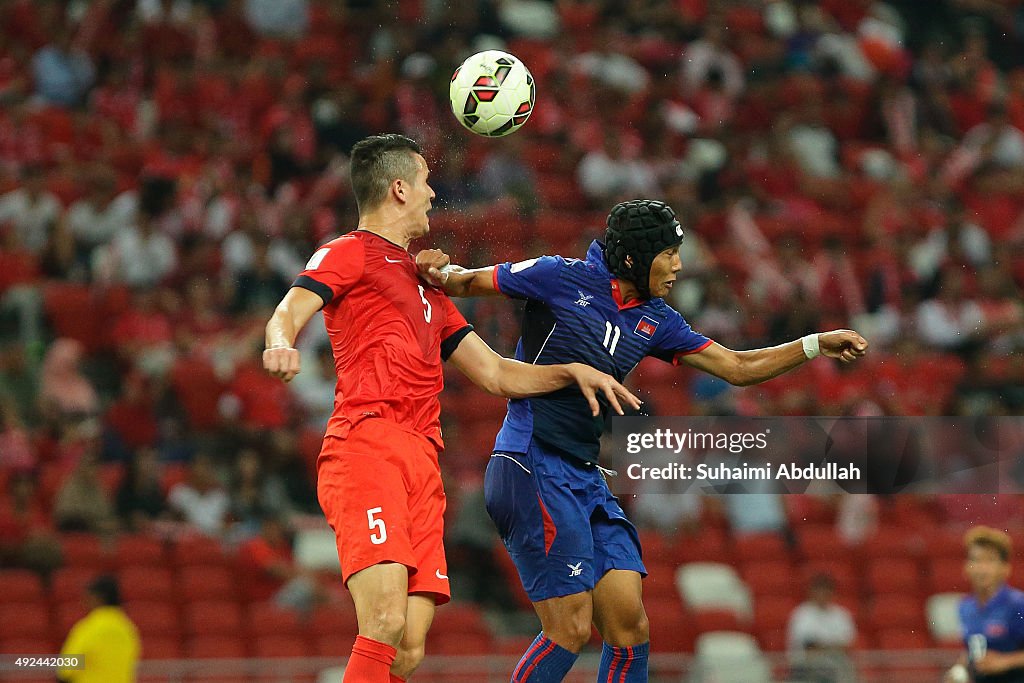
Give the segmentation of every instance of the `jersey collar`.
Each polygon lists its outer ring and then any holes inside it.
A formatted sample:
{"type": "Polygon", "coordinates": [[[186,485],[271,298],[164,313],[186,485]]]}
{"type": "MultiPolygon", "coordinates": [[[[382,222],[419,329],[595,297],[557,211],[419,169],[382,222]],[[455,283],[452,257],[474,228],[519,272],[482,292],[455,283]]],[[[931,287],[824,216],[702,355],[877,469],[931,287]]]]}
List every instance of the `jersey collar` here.
{"type": "Polygon", "coordinates": [[[642,305],[646,300],[638,298],[634,299],[627,303],[623,301],[618,278],[612,275],[608,269],[604,254],[604,244],[595,239],[587,250],[587,262],[591,264],[609,278],[611,291],[612,296],[619,310],[625,310],[642,305]]]}

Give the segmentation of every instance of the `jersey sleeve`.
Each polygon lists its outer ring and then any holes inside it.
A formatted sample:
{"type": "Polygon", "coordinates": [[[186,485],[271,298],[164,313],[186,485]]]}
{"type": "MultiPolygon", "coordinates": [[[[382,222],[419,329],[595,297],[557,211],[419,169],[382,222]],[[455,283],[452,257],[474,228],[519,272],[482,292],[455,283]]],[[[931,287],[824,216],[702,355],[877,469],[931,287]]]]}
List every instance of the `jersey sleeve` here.
{"type": "Polygon", "coordinates": [[[515,263],[504,263],[496,266],[493,274],[495,288],[506,296],[522,299],[532,299],[545,302],[556,287],[558,276],[565,264],[565,260],[557,256],[544,256],[515,263]]]}
{"type": "MultiPolygon", "coordinates": [[[[85,655],[87,651],[88,637],[85,626],[81,621],[72,627],[60,651],[60,656],[77,655],[85,655]]],[[[57,672],[57,679],[64,682],[72,683],[80,678],[84,670],[76,669],[59,669],[57,672]]]]}
{"type": "Polygon", "coordinates": [[[447,295],[443,295],[443,303],[445,315],[445,324],[441,332],[441,358],[446,361],[458,347],[462,340],[475,328],[469,323],[447,295]]]}
{"type": "Polygon", "coordinates": [[[305,265],[305,269],[299,274],[292,286],[306,289],[320,296],[325,305],[345,294],[363,274],[365,259],[363,242],[355,237],[344,236],[325,245],[316,251],[305,265]]]}
{"type": "Polygon", "coordinates": [[[682,356],[700,352],[712,344],[712,340],[693,330],[683,317],[673,310],[666,321],[657,332],[661,333],[654,339],[654,344],[648,355],[673,364],[678,365],[682,356]]]}

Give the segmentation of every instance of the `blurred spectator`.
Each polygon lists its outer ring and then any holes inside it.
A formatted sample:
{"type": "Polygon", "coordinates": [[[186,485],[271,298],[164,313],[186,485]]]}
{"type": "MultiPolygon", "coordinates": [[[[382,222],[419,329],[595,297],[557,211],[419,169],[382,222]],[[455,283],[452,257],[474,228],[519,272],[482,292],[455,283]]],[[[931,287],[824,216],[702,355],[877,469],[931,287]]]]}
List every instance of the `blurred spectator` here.
{"type": "Polygon", "coordinates": [[[59,543],[53,533],[53,524],[40,499],[34,474],[30,471],[12,469],[7,485],[6,495],[0,498],[0,565],[25,567],[43,573],[51,571],[60,565],[61,555],[59,543]]]}
{"type": "Polygon", "coordinates": [[[638,196],[652,195],[657,191],[654,173],[643,161],[626,158],[623,151],[621,138],[615,131],[607,131],[604,136],[603,147],[584,155],[577,168],[577,177],[581,190],[595,205],[610,206],[623,199],[638,196]]]}
{"type": "Polygon", "coordinates": [[[705,27],[703,37],[687,46],[682,59],[682,70],[686,92],[695,93],[705,84],[711,82],[720,83],[722,91],[730,98],[734,99],[740,95],[744,88],[743,69],[738,59],[725,45],[726,27],[718,21],[709,21],[705,27]]]}
{"type": "MultiPolygon", "coordinates": [[[[114,280],[136,287],[153,287],[171,274],[178,265],[178,250],[176,245],[168,235],[158,230],[155,218],[143,211],[138,213],[135,224],[120,232],[114,239],[107,254],[107,262],[100,265],[101,273],[109,273],[114,280]]],[[[99,255],[105,252],[96,249],[95,254],[99,255]]]]}
{"type": "Polygon", "coordinates": [[[91,683],[95,681],[105,681],[111,683],[127,683],[135,680],[136,668],[141,652],[140,638],[137,628],[121,608],[120,590],[115,577],[104,575],[98,577],[89,584],[85,598],[88,614],[74,624],[61,649],[61,655],[83,655],[85,662],[81,669],[58,669],[57,680],[61,683],[91,683]]]}
{"type": "Polygon", "coordinates": [[[482,163],[476,182],[485,200],[494,201],[507,198],[514,202],[519,213],[529,215],[535,212],[538,194],[534,172],[523,160],[523,147],[519,138],[512,136],[495,146],[482,163]]]}
{"type": "Polygon", "coordinates": [[[308,612],[319,602],[323,601],[325,593],[312,574],[307,573],[295,564],[286,525],[281,518],[270,515],[263,518],[258,535],[242,543],[238,551],[238,562],[242,575],[241,589],[247,600],[254,602],[272,601],[282,607],[308,612]]]}
{"type": "Polygon", "coordinates": [[[245,17],[250,27],[258,33],[268,37],[289,38],[299,38],[305,34],[309,27],[309,13],[308,0],[245,0],[245,17]]]}
{"type": "Polygon", "coordinates": [[[289,383],[289,387],[304,411],[307,425],[318,430],[324,430],[334,406],[337,377],[335,370],[333,353],[329,345],[322,344],[309,349],[303,349],[302,362],[303,371],[289,383]]]}
{"type": "Polygon", "coordinates": [[[80,457],[56,495],[53,513],[57,529],[66,532],[89,532],[99,534],[110,534],[117,530],[117,521],[113,507],[107,493],[103,487],[99,475],[99,467],[93,454],[87,452],[80,457]]]}
{"type": "Polygon", "coordinates": [[[219,481],[214,463],[208,454],[200,452],[193,458],[189,471],[188,479],[174,486],[168,494],[168,504],[174,513],[197,531],[208,536],[217,536],[223,531],[230,507],[230,499],[219,481]]]}
{"type": "Polygon", "coordinates": [[[856,680],[854,668],[847,654],[856,637],[856,629],[849,611],[834,602],[835,581],[829,575],[819,575],[812,578],[808,591],[808,600],[797,607],[791,615],[787,631],[788,648],[793,663],[791,677],[803,681],[812,681],[816,683],[843,683],[856,680]]]}
{"type": "Polygon", "coordinates": [[[32,72],[37,94],[43,103],[71,108],[80,104],[94,83],[96,76],[95,65],[88,54],[73,44],[74,37],[70,26],[62,24],[55,28],[55,33],[52,41],[38,51],[32,58],[32,72]]]}
{"type": "Polygon", "coordinates": [[[75,240],[84,260],[96,247],[108,244],[120,234],[129,230],[135,218],[137,197],[134,192],[128,191],[117,194],[117,178],[107,167],[99,166],[90,173],[86,181],[87,192],[85,196],[71,204],[63,218],[75,240]]]}
{"type": "Polygon", "coordinates": [[[31,470],[36,464],[36,457],[30,436],[17,409],[17,405],[12,397],[0,393],[0,468],[24,471],[31,470]]]}
{"type": "Polygon", "coordinates": [[[44,419],[51,423],[60,424],[77,421],[97,414],[99,410],[99,398],[91,382],[81,371],[84,349],[80,342],[70,339],[58,339],[51,346],[43,362],[40,378],[39,399],[40,412],[44,419]]]}
{"type": "Polygon", "coordinates": [[[879,522],[879,505],[877,496],[873,494],[849,493],[839,496],[836,520],[836,529],[839,536],[849,545],[858,545],[867,541],[874,535],[878,528],[879,522]]]}
{"type": "Polygon", "coordinates": [[[272,268],[269,259],[269,242],[264,239],[256,242],[253,246],[253,261],[250,267],[240,272],[234,285],[234,294],[231,307],[234,312],[258,315],[261,310],[273,309],[287,291],[291,283],[272,268]]]}
{"type": "Polygon", "coordinates": [[[252,449],[244,449],[236,455],[230,491],[230,516],[240,527],[237,531],[240,535],[251,536],[259,532],[261,521],[268,517],[281,518],[289,511],[287,495],[281,480],[277,477],[266,473],[258,452],[252,449]]]}
{"type": "Polygon", "coordinates": [[[991,244],[988,234],[975,223],[967,218],[965,207],[956,198],[946,202],[945,209],[946,219],[944,223],[929,232],[927,236],[915,245],[909,255],[910,262],[919,279],[933,287],[942,267],[952,259],[958,265],[969,265],[978,270],[991,261],[991,244]]]}
{"type": "Polygon", "coordinates": [[[944,350],[955,352],[967,352],[975,349],[983,340],[986,333],[984,314],[980,306],[974,301],[968,298],[964,290],[964,277],[958,268],[947,268],[941,273],[937,297],[922,302],[917,309],[917,334],[928,345],[944,350]]]}
{"type": "Polygon", "coordinates": [[[41,167],[33,165],[23,169],[20,187],[0,196],[0,225],[8,223],[13,227],[21,246],[34,254],[38,254],[47,243],[52,229],[60,217],[62,209],[60,200],[45,188],[45,173],[41,167]]]}
{"type": "Polygon", "coordinates": [[[116,507],[117,513],[125,529],[132,532],[144,532],[150,529],[153,523],[168,517],[169,511],[162,484],[162,476],[160,464],[155,450],[151,448],[142,448],[128,462],[124,477],[116,494],[116,507]]]}

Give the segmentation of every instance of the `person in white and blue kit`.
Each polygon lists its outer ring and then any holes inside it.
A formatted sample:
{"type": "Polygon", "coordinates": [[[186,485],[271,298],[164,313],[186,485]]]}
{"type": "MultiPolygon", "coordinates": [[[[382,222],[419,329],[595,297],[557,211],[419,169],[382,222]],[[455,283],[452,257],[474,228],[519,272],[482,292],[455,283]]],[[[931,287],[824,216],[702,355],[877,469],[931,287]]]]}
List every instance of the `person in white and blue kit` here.
{"type": "MultiPolygon", "coordinates": [[[[510,677],[513,683],[546,683],[564,680],[595,625],[605,642],[598,682],[634,683],[648,681],[648,623],[642,602],[641,578],[646,575],[637,534],[605,482],[598,459],[606,409],[595,417],[583,396],[572,388],[539,397],[511,401],[485,475],[485,502],[540,619],[543,628],[510,677]]],[[[421,275],[453,296],[504,295],[526,301],[516,359],[539,364],[582,362],[622,380],[647,355],[675,364],[685,363],[738,385],[756,384],[793,369],[819,354],[850,362],[866,354],[867,342],[853,330],[818,333],[777,347],[733,352],[698,333],[665,300],[681,267],[678,249],[684,232],[672,209],[661,201],[635,200],[617,204],[608,215],[605,243],[594,241],[583,259],[548,256],[472,270],[449,265],[447,254],[427,249],[416,258],[421,275]]]]}
{"type": "Polygon", "coordinates": [[[946,680],[952,683],[963,683],[972,679],[975,683],[1024,683],[1024,592],[1010,587],[1007,582],[1011,573],[1012,541],[1006,532],[984,526],[972,528],[965,536],[966,558],[965,573],[971,586],[971,593],[963,599],[959,606],[959,613],[966,651],[955,666],[947,673],[946,680]]]}

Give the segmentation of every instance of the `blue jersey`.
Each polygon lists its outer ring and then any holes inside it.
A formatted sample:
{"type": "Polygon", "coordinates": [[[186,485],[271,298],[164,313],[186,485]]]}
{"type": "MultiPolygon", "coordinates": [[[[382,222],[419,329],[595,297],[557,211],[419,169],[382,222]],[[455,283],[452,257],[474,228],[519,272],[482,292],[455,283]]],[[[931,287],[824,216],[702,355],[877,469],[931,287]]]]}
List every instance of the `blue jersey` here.
{"type": "MultiPolygon", "coordinates": [[[[527,300],[516,359],[535,364],[584,363],[621,380],[647,355],[675,363],[680,355],[701,351],[713,342],[691,329],[681,315],[659,298],[621,303],[617,281],[605,265],[603,244],[593,242],[585,260],[546,256],[517,263],[500,264],[494,271],[495,287],[505,295],[527,300]]],[[[590,462],[597,462],[607,406],[602,400],[602,414],[596,418],[576,385],[540,397],[510,400],[507,415],[496,440],[495,451],[525,454],[532,439],[549,450],[590,462]]]]}
{"type": "MultiPolygon", "coordinates": [[[[974,596],[968,596],[959,604],[959,615],[969,656],[973,655],[983,649],[1001,652],[1014,652],[1024,650],[1024,592],[1004,585],[983,607],[974,596]]],[[[1024,683],[1024,668],[1019,668],[998,675],[986,676],[975,675],[975,681],[987,683],[1024,683]]]]}

